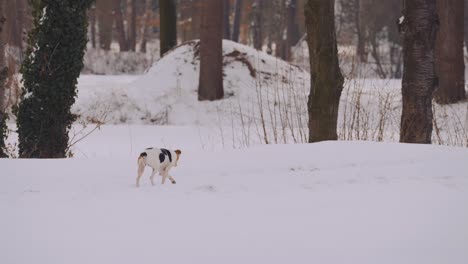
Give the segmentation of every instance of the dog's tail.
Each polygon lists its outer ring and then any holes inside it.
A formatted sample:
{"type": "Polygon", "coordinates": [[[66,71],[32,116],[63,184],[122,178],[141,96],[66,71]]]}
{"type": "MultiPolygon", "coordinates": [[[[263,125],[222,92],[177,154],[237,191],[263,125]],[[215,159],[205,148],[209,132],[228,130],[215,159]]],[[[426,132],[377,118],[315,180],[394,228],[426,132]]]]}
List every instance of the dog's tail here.
{"type": "Polygon", "coordinates": [[[137,163],[139,167],[144,167],[146,164],[146,160],[147,154],[148,153],[145,152],[141,153],[137,160],[137,163]]]}

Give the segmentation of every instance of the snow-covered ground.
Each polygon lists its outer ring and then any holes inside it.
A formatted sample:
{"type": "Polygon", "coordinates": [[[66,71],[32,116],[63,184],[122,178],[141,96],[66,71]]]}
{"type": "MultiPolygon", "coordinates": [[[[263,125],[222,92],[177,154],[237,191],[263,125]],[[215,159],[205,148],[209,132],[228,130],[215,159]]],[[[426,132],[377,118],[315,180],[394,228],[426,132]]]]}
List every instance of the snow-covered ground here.
{"type": "Polygon", "coordinates": [[[92,141],[79,143],[82,150],[95,151],[95,157],[60,160],[0,160],[2,171],[0,179],[0,263],[115,263],[346,263],[466,264],[468,259],[468,152],[466,148],[361,142],[328,142],[313,144],[259,146],[245,150],[203,150],[191,144],[197,140],[178,139],[185,131],[173,127],[166,130],[176,134],[165,142],[183,149],[179,166],[171,171],[178,184],[150,186],[147,170],[140,189],[135,188],[136,158],[143,144],[158,141],[149,129],[145,138],[134,137],[134,148],[111,138],[112,132],[102,132],[99,143],[92,141]]]}
{"type": "Polygon", "coordinates": [[[209,128],[192,126],[106,125],[72,147],[76,158],[64,160],[0,160],[0,213],[0,263],[153,263],[157,261],[172,263],[308,263],[312,262],[329,263],[466,263],[468,255],[468,150],[464,148],[386,143],[358,142],[327,142],[315,144],[272,145],[230,150],[209,128]],[[140,189],[135,189],[136,157],[148,145],[183,149],[180,165],[171,172],[177,181],[176,185],[150,186],[148,168],[140,189]]]}

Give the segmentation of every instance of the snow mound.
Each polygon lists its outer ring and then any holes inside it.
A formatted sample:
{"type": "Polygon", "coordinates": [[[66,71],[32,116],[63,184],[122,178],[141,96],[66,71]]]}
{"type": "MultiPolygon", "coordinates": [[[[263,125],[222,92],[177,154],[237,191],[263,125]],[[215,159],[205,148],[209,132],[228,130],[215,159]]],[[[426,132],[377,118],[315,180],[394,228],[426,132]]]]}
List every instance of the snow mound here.
{"type": "Polygon", "coordinates": [[[268,109],[279,112],[281,108],[294,108],[290,105],[294,103],[303,105],[300,111],[304,112],[308,92],[310,88],[310,74],[302,69],[265,53],[235,42],[224,40],[223,45],[224,84],[225,98],[219,101],[211,102],[199,102],[197,93],[199,74],[199,41],[190,41],[174,48],[159,60],[139,79],[104,89],[80,90],[77,103],[74,107],[74,111],[80,115],[82,119],[105,119],[106,123],[116,124],[121,123],[145,124],[196,125],[229,124],[241,122],[239,116],[243,119],[243,124],[251,123],[260,116],[260,111],[268,109]]]}

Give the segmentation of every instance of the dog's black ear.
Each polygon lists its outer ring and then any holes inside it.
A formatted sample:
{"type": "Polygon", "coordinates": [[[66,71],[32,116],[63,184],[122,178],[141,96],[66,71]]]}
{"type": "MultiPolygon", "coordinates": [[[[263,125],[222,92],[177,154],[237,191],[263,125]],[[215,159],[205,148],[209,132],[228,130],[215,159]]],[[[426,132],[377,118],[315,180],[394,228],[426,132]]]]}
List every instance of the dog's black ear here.
{"type": "Polygon", "coordinates": [[[180,155],[181,154],[181,150],[178,150],[178,149],[174,151],[177,155],[180,155]]]}

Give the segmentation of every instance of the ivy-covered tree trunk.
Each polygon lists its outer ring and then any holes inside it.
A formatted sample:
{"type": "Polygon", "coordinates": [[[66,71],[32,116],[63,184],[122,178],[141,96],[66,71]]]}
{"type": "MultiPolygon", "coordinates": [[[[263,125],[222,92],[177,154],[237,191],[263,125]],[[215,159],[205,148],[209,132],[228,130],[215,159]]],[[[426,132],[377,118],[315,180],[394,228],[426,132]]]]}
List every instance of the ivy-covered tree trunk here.
{"type": "Polygon", "coordinates": [[[94,0],[42,0],[36,2],[33,10],[34,20],[34,28],[30,35],[27,55],[23,63],[21,71],[23,75],[24,86],[17,116],[17,122],[19,141],[19,156],[25,158],[62,158],[66,156],[67,148],[69,143],[68,131],[75,119],[70,109],[75,100],[77,79],[83,66],[83,56],[87,41],[87,10],[94,0]]]}
{"type": "Polygon", "coordinates": [[[6,19],[4,13],[4,1],[0,0],[0,158],[8,157],[7,156],[4,151],[5,146],[6,130],[6,115],[5,111],[6,111],[5,101],[6,81],[8,69],[6,65],[5,56],[5,50],[6,40],[5,35],[6,35],[3,31],[6,19]]]}
{"type": "Polygon", "coordinates": [[[305,6],[305,13],[307,33],[307,41],[310,55],[311,77],[311,89],[308,102],[309,122],[309,142],[314,142],[337,139],[337,122],[339,101],[343,87],[343,78],[339,67],[335,28],[334,11],[334,0],[308,0],[305,6]]]}
{"type": "Polygon", "coordinates": [[[405,0],[403,7],[403,15],[400,19],[399,29],[403,39],[404,69],[402,83],[402,99],[403,105],[401,121],[400,142],[413,143],[431,143],[431,138],[433,126],[432,121],[433,116],[432,109],[432,100],[436,82],[435,65],[435,45],[438,21],[436,10],[436,0],[405,0]]]}
{"type": "Polygon", "coordinates": [[[160,13],[160,55],[161,57],[168,51],[177,45],[177,41],[176,6],[175,0],[160,0],[160,7],[159,5],[160,13]]]}

